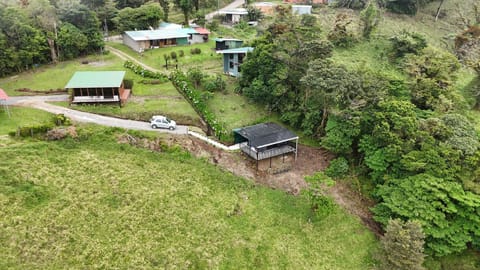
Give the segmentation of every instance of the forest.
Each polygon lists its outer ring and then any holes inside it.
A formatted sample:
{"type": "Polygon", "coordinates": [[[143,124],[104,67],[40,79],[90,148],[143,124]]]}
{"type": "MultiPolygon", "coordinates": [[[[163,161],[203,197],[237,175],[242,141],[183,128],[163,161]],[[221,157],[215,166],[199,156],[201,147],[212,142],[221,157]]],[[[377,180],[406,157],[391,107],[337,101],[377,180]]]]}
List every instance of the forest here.
{"type": "MultiPolygon", "coordinates": [[[[413,232],[415,226],[421,228],[424,236],[412,233],[411,243],[419,237],[425,240],[425,251],[428,255],[439,257],[463,251],[469,246],[479,249],[480,245],[480,156],[478,131],[466,112],[479,106],[479,79],[465,92],[455,86],[460,67],[474,70],[480,75],[480,19],[478,11],[463,32],[455,33],[454,48],[451,52],[430,44],[422,34],[404,30],[386,40],[379,40],[373,35],[381,16],[379,6],[367,1],[337,1],[344,7],[361,8],[359,35],[347,27],[353,21],[344,14],[338,14],[331,30],[319,29],[314,16],[292,17],[288,11],[280,11],[276,18],[252,44],[255,49],[242,66],[242,75],[238,91],[252,100],[265,105],[270,110],[279,113],[283,121],[318,139],[322,146],[337,155],[325,173],[334,178],[358,178],[366,194],[377,202],[373,210],[375,220],[381,223],[387,231],[394,228],[397,220],[415,222],[407,226],[405,223],[395,226],[413,232]],[[369,66],[353,69],[337,63],[331,58],[335,48],[350,48],[361,42],[373,42],[388,45],[377,50],[396,70],[392,72],[369,66]]],[[[387,1],[387,7],[408,14],[414,13],[417,7],[400,5],[393,7],[387,1]]]]}

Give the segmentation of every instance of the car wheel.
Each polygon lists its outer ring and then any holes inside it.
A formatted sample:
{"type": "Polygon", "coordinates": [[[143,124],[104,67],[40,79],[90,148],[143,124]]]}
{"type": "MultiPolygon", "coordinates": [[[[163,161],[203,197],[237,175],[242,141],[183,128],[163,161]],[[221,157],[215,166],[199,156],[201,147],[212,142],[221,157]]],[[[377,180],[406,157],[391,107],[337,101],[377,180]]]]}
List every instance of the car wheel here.
{"type": "Polygon", "coordinates": [[[174,127],[172,126],[169,127],[170,130],[174,130],[174,127]]]}
{"type": "Polygon", "coordinates": [[[155,129],[158,127],[154,124],[153,126],[152,124],[152,128],[155,129]]]}

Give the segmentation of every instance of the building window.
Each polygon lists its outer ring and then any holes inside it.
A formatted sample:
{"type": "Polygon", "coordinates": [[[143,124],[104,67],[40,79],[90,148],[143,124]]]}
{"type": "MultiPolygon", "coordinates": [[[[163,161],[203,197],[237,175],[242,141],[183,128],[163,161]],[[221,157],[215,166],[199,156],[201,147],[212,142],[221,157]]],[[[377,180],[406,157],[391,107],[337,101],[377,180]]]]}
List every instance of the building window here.
{"type": "Polygon", "coordinates": [[[233,60],[234,59],[234,55],[233,54],[229,54],[229,59],[233,60]]]}
{"type": "Polygon", "coordinates": [[[232,69],[234,68],[234,64],[231,60],[229,63],[229,68],[232,69]]]}

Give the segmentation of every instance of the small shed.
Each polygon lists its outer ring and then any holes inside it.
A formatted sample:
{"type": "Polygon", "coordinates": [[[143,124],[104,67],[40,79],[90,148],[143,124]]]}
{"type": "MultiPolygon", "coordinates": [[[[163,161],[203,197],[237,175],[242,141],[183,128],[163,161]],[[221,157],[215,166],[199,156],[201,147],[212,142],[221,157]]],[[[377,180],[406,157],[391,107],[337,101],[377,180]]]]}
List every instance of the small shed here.
{"type": "Polygon", "coordinates": [[[216,38],[215,41],[215,49],[216,51],[230,49],[238,48],[242,47],[243,43],[243,41],[239,39],[229,38],[216,38]]]}
{"type": "Polygon", "coordinates": [[[201,43],[208,42],[210,33],[206,28],[200,27],[193,27],[193,28],[196,32],[196,33],[192,35],[191,43],[201,43]]]}
{"type": "Polygon", "coordinates": [[[9,117],[11,116],[7,101],[9,98],[5,91],[4,90],[0,88],[0,103],[4,108],[4,109],[8,116],[9,117]]]}
{"type": "Polygon", "coordinates": [[[237,48],[218,51],[216,52],[223,55],[224,69],[224,73],[228,74],[235,77],[239,77],[240,76],[241,68],[241,64],[242,64],[245,57],[248,52],[251,52],[255,49],[252,47],[240,47],[242,48],[237,48]]]}
{"type": "Polygon", "coordinates": [[[123,80],[125,75],[125,71],[77,71],[72,77],[65,87],[67,89],[71,89],[71,96],[72,94],[71,103],[100,103],[117,102],[121,105],[126,102],[131,93],[131,89],[124,89],[124,85],[123,80]]]}
{"type": "Polygon", "coordinates": [[[311,14],[312,6],[310,5],[292,5],[292,13],[295,14],[300,15],[307,14],[311,14]]]}
{"type": "Polygon", "coordinates": [[[294,152],[296,161],[297,156],[298,142],[299,137],[291,131],[275,123],[263,123],[251,126],[249,126],[233,130],[234,133],[235,143],[240,143],[240,149],[246,154],[255,160],[256,160],[258,168],[258,161],[266,159],[270,159],[277,156],[283,156],[294,152]]]}
{"type": "Polygon", "coordinates": [[[185,30],[181,29],[176,29],[172,30],[153,30],[131,31],[126,31],[123,35],[123,43],[138,52],[140,52],[146,49],[165,47],[180,45],[188,45],[188,40],[189,34],[186,32],[196,33],[193,29],[189,29],[185,30]]]}
{"type": "Polygon", "coordinates": [[[220,9],[219,14],[223,14],[225,17],[225,23],[230,24],[234,24],[239,23],[242,19],[248,15],[248,13],[247,9],[243,8],[234,8],[236,9],[225,10],[221,10],[220,9]]]}

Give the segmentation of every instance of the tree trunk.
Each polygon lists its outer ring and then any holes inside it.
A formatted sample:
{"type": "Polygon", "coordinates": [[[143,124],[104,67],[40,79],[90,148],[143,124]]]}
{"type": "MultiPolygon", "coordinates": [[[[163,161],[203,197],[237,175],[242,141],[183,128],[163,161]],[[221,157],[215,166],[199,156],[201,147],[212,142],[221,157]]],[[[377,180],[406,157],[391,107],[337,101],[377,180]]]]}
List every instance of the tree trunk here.
{"type": "Polygon", "coordinates": [[[58,63],[57,62],[58,57],[55,49],[55,43],[53,39],[49,38],[47,38],[47,41],[50,49],[52,62],[54,63],[58,63]]]}
{"type": "Polygon", "coordinates": [[[441,0],[441,1],[438,7],[435,18],[435,21],[437,21],[440,13],[441,8],[444,2],[444,0],[441,0]]]}
{"type": "Polygon", "coordinates": [[[187,11],[182,12],[184,13],[184,17],[185,21],[184,23],[185,27],[188,27],[189,25],[189,19],[188,21],[189,17],[189,12],[187,11]]]}

